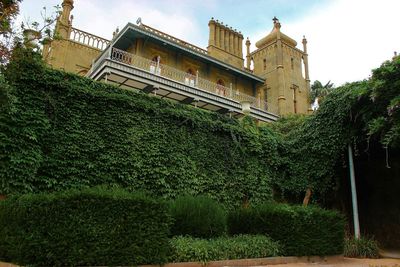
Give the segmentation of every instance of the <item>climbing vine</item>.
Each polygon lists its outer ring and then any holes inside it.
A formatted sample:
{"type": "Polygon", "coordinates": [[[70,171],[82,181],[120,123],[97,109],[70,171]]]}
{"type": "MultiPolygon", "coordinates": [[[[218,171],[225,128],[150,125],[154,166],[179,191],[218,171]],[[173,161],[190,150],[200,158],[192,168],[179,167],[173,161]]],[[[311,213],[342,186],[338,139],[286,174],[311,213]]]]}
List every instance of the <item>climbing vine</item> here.
{"type": "Polygon", "coordinates": [[[400,148],[400,63],[398,58],[384,64],[373,72],[371,79],[347,84],[336,89],[327,96],[317,112],[309,116],[295,116],[284,118],[275,123],[258,126],[249,117],[239,120],[146,95],[139,92],[126,91],[116,87],[45,67],[38,54],[26,50],[18,49],[9,65],[1,72],[5,75],[0,77],[0,178],[0,194],[59,191],[71,188],[88,187],[103,184],[123,187],[135,191],[146,191],[165,198],[173,198],[182,194],[202,194],[209,195],[230,207],[249,203],[259,203],[272,199],[272,190],[283,195],[302,196],[307,189],[311,189],[321,199],[337,185],[337,167],[343,165],[347,144],[353,145],[372,140],[389,149],[400,148]]]}

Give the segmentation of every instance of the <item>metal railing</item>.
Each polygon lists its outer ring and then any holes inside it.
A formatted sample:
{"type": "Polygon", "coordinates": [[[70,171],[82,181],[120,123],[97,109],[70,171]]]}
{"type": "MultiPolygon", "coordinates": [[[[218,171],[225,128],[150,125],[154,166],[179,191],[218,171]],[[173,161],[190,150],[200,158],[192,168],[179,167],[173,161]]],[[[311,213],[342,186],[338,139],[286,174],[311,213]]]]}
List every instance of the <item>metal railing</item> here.
{"type": "Polygon", "coordinates": [[[252,107],[267,111],[268,109],[267,102],[241,92],[231,87],[227,87],[210,81],[199,76],[197,71],[197,75],[193,75],[164,64],[147,59],[116,48],[112,48],[111,55],[111,59],[126,64],[131,65],[137,68],[148,71],[153,74],[167,78],[184,84],[202,90],[230,99],[240,102],[248,101],[252,107]]]}
{"type": "Polygon", "coordinates": [[[100,50],[104,50],[110,42],[109,40],[100,37],[75,28],[71,28],[70,36],[70,40],[95,48],[100,50]]]}
{"type": "Polygon", "coordinates": [[[205,50],[201,48],[186,42],[182,40],[167,34],[153,28],[144,24],[141,24],[140,27],[163,38],[171,41],[186,47],[190,49],[203,54],[208,55],[208,52],[205,50]]]}

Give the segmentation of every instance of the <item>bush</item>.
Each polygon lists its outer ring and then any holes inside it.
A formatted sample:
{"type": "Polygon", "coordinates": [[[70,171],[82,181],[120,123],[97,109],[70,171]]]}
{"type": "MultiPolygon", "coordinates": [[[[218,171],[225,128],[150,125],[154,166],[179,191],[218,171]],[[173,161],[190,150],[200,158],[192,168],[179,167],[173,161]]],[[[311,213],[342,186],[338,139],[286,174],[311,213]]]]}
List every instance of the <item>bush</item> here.
{"type": "Polygon", "coordinates": [[[351,238],[346,238],[345,240],[344,251],[344,256],[348,257],[361,258],[378,258],[379,256],[379,249],[377,241],[374,241],[376,240],[364,237],[359,239],[351,238]]]}
{"type": "Polygon", "coordinates": [[[170,207],[170,212],[174,220],[174,223],[171,229],[171,233],[176,236],[181,235],[189,235],[193,237],[197,237],[208,238],[222,236],[226,231],[226,213],[221,205],[209,197],[201,196],[194,197],[192,196],[182,196],[171,202],[170,207]]]}
{"type": "Polygon", "coordinates": [[[166,204],[142,195],[128,193],[119,189],[108,190],[103,188],[94,188],[81,191],[69,191],[64,193],[28,195],[13,198],[0,202],[0,259],[24,265],[50,266],[103,265],[130,265],[166,262],[168,247],[168,233],[171,219],[168,214],[166,204]]]}
{"type": "Polygon", "coordinates": [[[246,209],[241,209],[230,213],[228,217],[228,230],[230,234],[264,234],[269,236],[274,240],[279,241],[283,247],[284,254],[289,256],[316,255],[334,255],[343,253],[344,227],[344,217],[335,211],[330,211],[315,207],[293,206],[282,204],[269,203],[259,206],[246,209]]]}
{"type": "Polygon", "coordinates": [[[171,241],[171,249],[170,262],[206,262],[216,260],[239,259],[268,257],[280,255],[280,247],[278,243],[263,235],[257,235],[253,236],[249,235],[241,235],[233,237],[222,237],[210,240],[187,237],[174,237],[171,241]]]}

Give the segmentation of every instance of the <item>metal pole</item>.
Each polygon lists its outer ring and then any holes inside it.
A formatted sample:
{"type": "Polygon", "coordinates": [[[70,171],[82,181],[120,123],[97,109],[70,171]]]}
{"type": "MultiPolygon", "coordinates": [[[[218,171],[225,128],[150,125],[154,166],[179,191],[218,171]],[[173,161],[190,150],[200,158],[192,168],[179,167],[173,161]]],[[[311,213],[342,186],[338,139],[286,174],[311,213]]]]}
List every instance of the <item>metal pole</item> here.
{"type": "Polygon", "coordinates": [[[348,144],[348,148],[349,166],[350,171],[351,189],[352,197],[353,217],[353,218],[355,238],[358,239],[360,238],[360,233],[359,218],[358,211],[357,196],[355,180],[355,174],[353,161],[353,157],[352,148],[350,144],[348,144]]]}

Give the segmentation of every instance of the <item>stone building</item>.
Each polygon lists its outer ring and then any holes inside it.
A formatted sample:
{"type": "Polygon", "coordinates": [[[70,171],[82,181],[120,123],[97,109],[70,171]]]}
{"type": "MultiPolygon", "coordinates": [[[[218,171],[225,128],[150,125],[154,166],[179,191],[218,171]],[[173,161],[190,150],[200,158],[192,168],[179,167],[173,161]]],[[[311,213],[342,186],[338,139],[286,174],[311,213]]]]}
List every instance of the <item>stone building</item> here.
{"type": "Polygon", "coordinates": [[[157,97],[170,99],[201,108],[237,117],[247,114],[261,121],[273,121],[282,115],[293,113],[307,114],[310,110],[309,96],[310,84],[308,68],[307,41],[303,38],[303,51],[296,47],[296,41],[281,32],[281,25],[278,19],[274,18],[272,31],[256,43],[257,50],[250,52],[250,39],[246,39],[246,61],[243,55],[243,34],[212,18],[209,22],[209,40],[207,50],[201,48],[144,24],[138,19],[137,24],[129,23],[120,31],[115,32],[111,41],[77,29],[72,26],[73,17],[71,13],[74,0],[64,0],[62,4],[62,12],[57,21],[56,28],[59,37],[44,46],[43,57],[50,66],[89,77],[96,80],[107,82],[127,90],[139,90],[157,97]]]}

